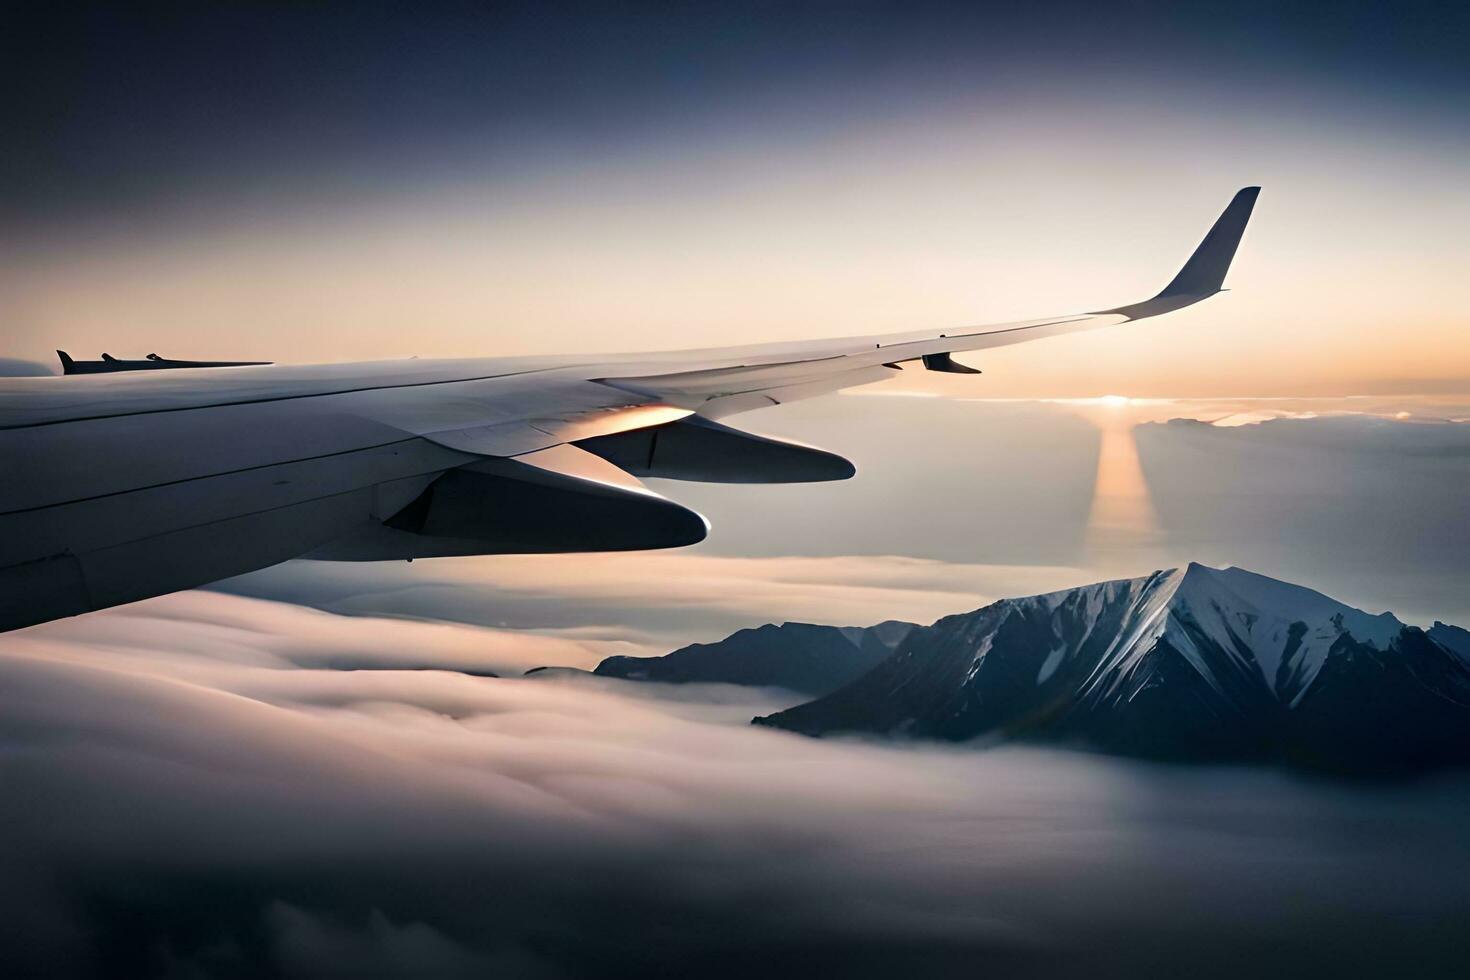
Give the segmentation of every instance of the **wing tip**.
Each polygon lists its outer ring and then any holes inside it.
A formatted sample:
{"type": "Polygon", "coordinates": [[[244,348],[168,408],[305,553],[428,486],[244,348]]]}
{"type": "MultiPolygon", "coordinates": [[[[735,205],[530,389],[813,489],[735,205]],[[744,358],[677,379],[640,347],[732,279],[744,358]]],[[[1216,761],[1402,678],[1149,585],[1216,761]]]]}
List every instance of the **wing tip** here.
{"type": "Polygon", "coordinates": [[[1220,291],[1261,191],[1260,186],[1254,185],[1239,189],[1179,272],[1156,298],[1179,295],[1204,297],[1220,291]]]}
{"type": "Polygon", "coordinates": [[[1184,265],[1164,289],[1149,300],[1097,312],[1105,314],[1121,314],[1132,320],[1158,315],[1191,305],[1222,291],[1224,280],[1232,263],[1262,188],[1258,185],[1249,185],[1236,192],[1184,265]]]}

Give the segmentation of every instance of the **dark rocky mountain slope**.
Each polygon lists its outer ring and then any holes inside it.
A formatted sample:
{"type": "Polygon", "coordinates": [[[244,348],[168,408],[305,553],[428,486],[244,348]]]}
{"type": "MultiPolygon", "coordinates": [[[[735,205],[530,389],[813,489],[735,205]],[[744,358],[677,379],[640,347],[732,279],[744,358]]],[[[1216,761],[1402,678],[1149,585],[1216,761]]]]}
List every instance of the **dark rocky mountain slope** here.
{"type": "Polygon", "coordinates": [[[1070,744],[1126,754],[1177,760],[1276,760],[1318,768],[1375,772],[1470,761],[1470,667],[1445,643],[1465,633],[1438,624],[1429,634],[1386,614],[1370,615],[1313,591],[1235,568],[1191,566],[1039,596],[1006,600],[911,631],[891,656],[859,678],[824,697],[754,722],[812,735],[861,733],[951,740],[1016,738],[1070,744]]]}
{"type": "Polygon", "coordinates": [[[711,682],[780,687],[815,696],[826,694],[854,680],[888,657],[915,625],[890,620],[871,627],[837,627],[798,623],[773,624],[739,631],[722,640],[706,644],[693,644],[660,657],[636,657],[616,656],[605,659],[593,672],[600,676],[670,683],[711,682]]]}

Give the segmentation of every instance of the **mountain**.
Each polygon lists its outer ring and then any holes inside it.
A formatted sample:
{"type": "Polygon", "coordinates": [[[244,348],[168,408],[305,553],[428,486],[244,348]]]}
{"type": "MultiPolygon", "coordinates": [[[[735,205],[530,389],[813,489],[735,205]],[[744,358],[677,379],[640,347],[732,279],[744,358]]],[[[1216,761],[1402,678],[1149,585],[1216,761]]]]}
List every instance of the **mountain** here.
{"type": "Polygon", "coordinates": [[[611,656],[600,663],[593,673],[601,676],[670,683],[711,682],[780,687],[815,696],[826,694],[852,681],[889,656],[915,624],[889,621],[870,627],[835,627],[792,622],[741,630],[715,643],[690,645],[660,657],[611,656]]]}
{"type": "Polygon", "coordinates": [[[1462,628],[1436,621],[1427,632],[1428,637],[1457,655],[1466,665],[1470,667],[1470,632],[1462,628]]]}
{"type": "MultiPolygon", "coordinates": [[[[1470,761],[1470,668],[1445,642],[1386,613],[1372,616],[1319,593],[1237,568],[1191,566],[1028,598],[1008,599],[912,631],[887,660],[832,694],[753,722],[807,734],[866,733],[952,740],[1016,738],[1072,744],[1132,755],[1179,760],[1281,760],[1311,767],[1371,771],[1470,761]]],[[[1452,627],[1436,627],[1442,638],[1470,637],[1452,627]]]]}
{"type": "Polygon", "coordinates": [[[566,666],[548,665],[539,666],[525,670],[522,676],[527,677],[552,678],[584,677],[591,676],[593,672],[584,669],[566,666]]]}

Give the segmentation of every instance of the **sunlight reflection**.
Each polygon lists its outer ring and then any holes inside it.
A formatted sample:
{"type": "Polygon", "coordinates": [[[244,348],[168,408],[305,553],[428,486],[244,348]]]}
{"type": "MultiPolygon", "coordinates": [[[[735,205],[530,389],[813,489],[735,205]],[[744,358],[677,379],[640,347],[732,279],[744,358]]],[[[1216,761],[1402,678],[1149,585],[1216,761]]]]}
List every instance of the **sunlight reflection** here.
{"type": "Polygon", "coordinates": [[[1160,541],[1161,530],[1140,462],[1131,420],[1117,419],[1114,424],[1102,425],[1095,490],[1087,527],[1088,551],[1098,557],[1121,550],[1135,551],[1140,547],[1152,547],[1160,541]]]}

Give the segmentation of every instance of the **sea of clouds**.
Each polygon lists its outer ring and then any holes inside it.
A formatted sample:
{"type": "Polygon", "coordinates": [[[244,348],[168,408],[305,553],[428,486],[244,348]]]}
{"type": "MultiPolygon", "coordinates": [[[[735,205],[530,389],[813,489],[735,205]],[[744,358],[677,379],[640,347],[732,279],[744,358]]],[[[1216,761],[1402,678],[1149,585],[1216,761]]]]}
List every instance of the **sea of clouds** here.
{"type": "Polygon", "coordinates": [[[241,596],[196,591],[0,637],[0,966],[7,975],[620,977],[658,975],[974,976],[1137,975],[1188,965],[1192,976],[1226,976],[1263,956],[1287,968],[1408,964],[1431,975],[1463,953],[1470,845],[1462,823],[1470,785],[1454,778],[1397,788],[1305,783],[1275,772],[1171,769],[1033,749],[994,751],[819,741],[746,725],[748,718],[793,703],[789,692],[714,686],[665,688],[592,678],[517,676],[529,664],[589,665],[627,641],[335,613],[241,596]]]}

